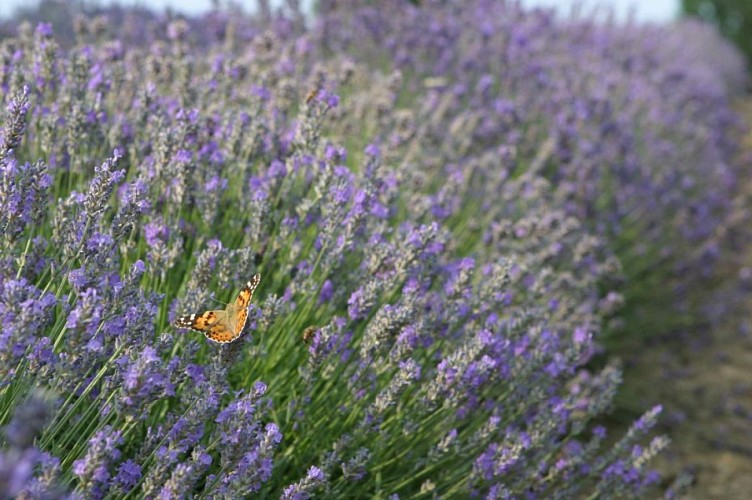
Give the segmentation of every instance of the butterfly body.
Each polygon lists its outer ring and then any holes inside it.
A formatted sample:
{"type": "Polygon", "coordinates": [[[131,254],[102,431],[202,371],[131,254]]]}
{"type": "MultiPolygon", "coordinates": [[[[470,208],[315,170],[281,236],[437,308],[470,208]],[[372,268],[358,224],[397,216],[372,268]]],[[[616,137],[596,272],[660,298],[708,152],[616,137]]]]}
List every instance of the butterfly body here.
{"type": "Polygon", "coordinates": [[[238,339],[242,333],[248,317],[248,308],[255,289],[260,281],[260,275],[256,274],[248,281],[235,300],[229,304],[224,310],[212,310],[197,314],[182,316],[175,320],[174,326],[178,328],[186,328],[203,333],[209,340],[220,343],[229,343],[238,339]]]}

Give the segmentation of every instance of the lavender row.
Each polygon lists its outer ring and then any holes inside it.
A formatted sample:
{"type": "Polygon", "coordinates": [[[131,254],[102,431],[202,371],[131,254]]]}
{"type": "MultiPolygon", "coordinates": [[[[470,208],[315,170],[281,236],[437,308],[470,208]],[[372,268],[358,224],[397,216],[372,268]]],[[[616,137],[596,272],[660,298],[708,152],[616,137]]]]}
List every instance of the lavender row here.
{"type": "Polygon", "coordinates": [[[106,17],[77,19],[73,45],[62,49],[49,25],[22,26],[0,45],[0,82],[5,102],[0,152],[0,420],[5,429],[0,464],[0,491],[10,496],[137,497],[348,496],[478,495],[488,498],[637,495],[658,479],[647,464],[668,442],[650,434],[661,408],[650,409],[623,437],[611,438],[594,421],[609,409],[621,378],[616,366],[587,370],[605,325],[639,277],[648,272],[680,291],[712,266],[720,231],[735,215],[728,196],[735,181],[728,131],[735,124],[727,103],[741,77],[735,54],[710,34],[702,50],[716,49],[708,56],[676,60],[682,28],[609,27],[556,21],[545,11],[525,13],[510,3],[478,1],[457,5],[429,2],[417,9],[395,1],[391,13],[356,2],[323,4],[317,19],[307,20],[291,2],[285,13],[216,11],[201,19],[170,20],[158,15],[115,24],[106,17]],[[263,277],[251,305],[247,331],[239,341],[221,347],[169,326],[176,317],[212,308],[211,300],[229,301],[256,271],[263,277]]]}

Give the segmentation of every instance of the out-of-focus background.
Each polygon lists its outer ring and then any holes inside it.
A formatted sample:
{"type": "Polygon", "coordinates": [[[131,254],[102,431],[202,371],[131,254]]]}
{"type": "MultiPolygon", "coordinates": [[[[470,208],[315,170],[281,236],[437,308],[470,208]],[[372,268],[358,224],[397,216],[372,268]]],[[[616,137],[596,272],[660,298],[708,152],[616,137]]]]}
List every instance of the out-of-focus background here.
{"type": "MultiPolygon", "coordinates": [[[[605,7],[612,10],[617,17],[624,18],[633,15],[636,20],[661,22],[673,19],[679,11],[679,0],[554,0],[522,0],[522,4],[529,7],[543,6],[556,9],[563,12],[568,12],[575,8],[579,8],[585,11],[601,10],[605,7]]],[[[211,8],[212,0],[155,0],[147,2],[140,0],[124,0],[116,3],[125,6],[149,6],[155,9],[161,9],[168,8],[188,14],[199,14],[211,8]]],[[[36,4],[28,0],[6,0],[0,3],[0,16],[5,17],[11,16],[16,9],[36,4]]],[[[302,0],[301,4],[308,12],[312,8],[313,0],[302,0]]],[[[110,1],[101,1],[100,6],[115,3],[110,1]]],[[[272,5],[284,3],[280,0],[271,0],[272,5]]],[[[235,2],[241,4],[255,5],[255,2],[242,2],[235,2]]]]}
{"type": "MultiPolygon", "coordinates": [[[[642,23],[666,23],[676,19],[685,14],[695,15],[718,26],[721,32],[735,42],[748,57],[752,54],[752,37],[745,36],[749,31],[752,14],[752,1],[746,0],[520,0],[520,4],[528,8],[540,7],[554,10],[562,16],[574,15],[592,18],[607,18],[612,17],[618,21],[632,21],[642,23]]],[[[147,8],[154,10],[168,10],[189,15],[200,15],[221,4],[230,4],[239,6],[248,11],[253,11],[256,5],[255,1],[246,1],[225,2],[218,0],[155,0],[147,2],[140,0],[85,0],[81,1],[59,0],[5,0],[0,3],[0,20],[6,20],[12,17],[25,18],[38,12],[37,6],[43,4],[48,12],[57,7],[64,11],[72,4],[93,7],[98,6],[105,7],[115,5],[126,7],[147,8]]],[[[313,12],[316,0],[300,0],[300,4],[304,12],[313,12]]],[[[284,0],[270,0],[269,4],[273,7],[282,5],[284,0]]],[[[47,21],[54,20],[51,11],[47,21]]]]}
{"type": "MultiPolygon", "coordinates": [[[[595,17],[612,17],[619,21],[633,21],[641,23],[666,23],[688,14],[697,16],[718,26],[721,32],[739,46],[749,59],[752,54],[752,37],[744,35],[750,32],[750,20],[752,20],[752,1],[748,0],[520,0],[520,4],[528,8],[541,7],[554,10],[564,16],[575,14],[580,16],[595,17]]],[[[246,1],[225,2],[218,0],[155,0],[147,2],[140,0],[90,0],[80,1],[58,0],[5,0],[0,3],[0,20],[6,20],[13,16],[17,18],[28,18],[28,14],[35,14],[41,2],[48,10],[74,3],[84,6],[103,6],[119,5],[125,7],[150,8],[154,10],[163,10],[167,9],[189,15],[199,15],[209,10],[216,5],[229,3],[240,6],[247,11],[254,11],[256,1],[246,1]]],[[[312,12],[315,4],[315,0],[300,0],[300,5],[305,12],[312,12]]],[[[284,0],[270,0],[269,4],[274,7],[284,4],[284,0]]]]}

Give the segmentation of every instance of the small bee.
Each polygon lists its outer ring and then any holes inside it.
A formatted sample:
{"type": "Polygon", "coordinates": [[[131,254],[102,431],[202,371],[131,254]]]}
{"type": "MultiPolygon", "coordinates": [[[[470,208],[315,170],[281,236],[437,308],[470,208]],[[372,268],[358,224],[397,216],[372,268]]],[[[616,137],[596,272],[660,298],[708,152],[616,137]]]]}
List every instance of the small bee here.
{"type": "Polygon", "coordinates": [[[313,341],[314,336],[318,330],[319,329],[315,326],[309,326],[303,331],[302,336],[303,340],[305,343],[309,343],[313,341]]]}
{"type": "Polygon", "coordinates": [[[305,101],[309,105],[313,99],[318,95],[320,89],[316,88],[312,90],[307,94],[305,101]]]}

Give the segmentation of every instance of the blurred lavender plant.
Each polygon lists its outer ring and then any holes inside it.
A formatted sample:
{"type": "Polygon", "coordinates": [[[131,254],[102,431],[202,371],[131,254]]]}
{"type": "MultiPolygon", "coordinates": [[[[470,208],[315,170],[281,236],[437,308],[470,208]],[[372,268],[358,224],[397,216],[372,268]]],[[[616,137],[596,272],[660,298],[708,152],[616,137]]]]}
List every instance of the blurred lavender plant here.
{"type": "Polygon", "coordinates": [[[525,12],[510,3],[479,0],[466,5],[430,1],[418,9],[394,2],[405,16],[385,16],[365,2],[321,3],[320,16],[307,28],[295,1],[278,13],[263,5],[255,16],[220,9],[199,20],[137,15],[77,19],[74,45],[61,50],[48,26],[19,25],[16,36],[0,43],[0,82],[5,97],[0,162],[2,242],[0,246],[0,425],[8,425],[0,462],[1,493],[55,490],[89,498],[277,495],[286,498],[391,495],[576,497],[590,495],[637,495],[655,480],[647,463],[667,442],[649,435],[660,410],[652,410],[612,447],[592,420],[608,411],[621,379],[612,364],[593,373],[584,368],[598,349],[604,323],[622,301],[636,300],[618,277],[635,278],[668,262],[670,274],[711,257],[718,235],[708,228],[728,221],[727,189],[735,177],[726,130],[733,121],[726,102],[739,71],[732,64],[717,75],[703,59],[686,63],[709,87],[702,87],[671,64],[670,48],[651,48],[671,28],[618,30],[589,23],[556,22],[546,11],[525,12]],[[218,348],[191,334],[177,334],[167,325],[177,314],[199,312],[214,298],[232,301],[239,285],[258,270],[264,278],[251,307],[248,329],[238,342],[218,348]],[[12,416],[39,387],[57,392],[59,400],[47,423],[23,439],[12,416]],[[573,57],[588,63],[575,70],[573,57]]]}
{"type": "MultiPolygon", "coordinates": [[[[383,70],[397,73],[404,83],[391,100],[411,99],[415,104],[408,111],[415,139],[406,145],[407,162],[422,165],[416,172],[436,196],[432,209],[437,216],[453,218],[447,208],[461,203],[467,212],[475,208],[473,201],[490,199],[479,194],[471,179],[494,186],[492,179],[530,170],[552,182],[562,202],[561,208],[603,239],[620,261],[625,282],[620,291],[626,298],[621,331],[612,341],[659,333],[709,319],[698,316],[698,291],[707,287],[727,236],[748,224],[749,215],[734,204],[737,174],[733,138],[740,122],[730,110],[729,99],[744,86],[744,64],[740,55],[712,35],[709,29],[689,20],[670,27],[604,24],[588,19],[555,20],[553,11],[526,12],[512,2],[479,0],[468,3],[428,2],[427,6],[399,5],[401,16],[392,16],[390,8],[376,9],[356,0],[345,9],[322,1],[321,21],[315,34],[316,46],[355,58],[381,61],[383,70]],[[510,172],[482,159],[487,155],[499,155],[499,148],[513,151],[516,156],[510,172]],[[465,181],[460,187],[445,184],[459,178],[465,181]],[[685,35],[696,29],[699,37],[685,35]]],[[[366,120],[384,105],[370,88],[389,85],[388,79],[360,92],[360,109],[337,126],[344,129],[366,120]]],[[[404,117],[392,113],[382,129],[394,142],[404,117]]]]}

